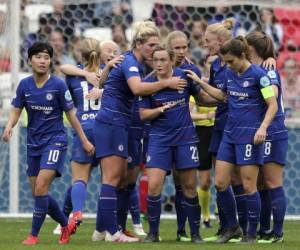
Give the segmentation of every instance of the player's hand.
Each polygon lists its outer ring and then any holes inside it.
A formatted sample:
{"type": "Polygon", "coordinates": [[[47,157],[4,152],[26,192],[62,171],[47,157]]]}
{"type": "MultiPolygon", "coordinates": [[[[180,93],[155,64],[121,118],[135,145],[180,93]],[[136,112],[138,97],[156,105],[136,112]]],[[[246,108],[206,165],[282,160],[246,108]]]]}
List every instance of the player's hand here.
{"type": "Polygon", "coordinates": [[[121,63],[124,59],[124,55],[120,55],[116,57],[108,62],[107,64],[109,67],[110,68],[114,67],[115,69],[117,66],[117,64],[121,63]]]}
{"type": "Polygon", "coordinates": [[[9,140],[12,135],[12,129],[10,128],[5,128],[2,134],[2,139],[4,142],[8,142],[9,140]]]}
{"type": "Polygon", "coordinates": [[[190,78],[195,82],[199,83],[201,80],[195,72],[191,70],[184,70],[185,73],[186,71],[187,76],[190,78]]]}
{"type": "Polygon", "coordinates": [[[260,144],[265,142],[266,137],[267,133],[266,134],[266,129],[262,127],[260,127],[256,132],[254,138],[254,143],[255,145],[260,144]]]}
{"type": "Polygon", "coordinates": [[[83,143],[83,147],[84,149],[87,153],[87,154],[91,156],[94,155],[95,151],[95,148],[92,143],[89,143],[91,142],[87,140],[83,143]]]}
{"type": "Polygon", "coordinates": [[[91,100],[95,100],[101,98],[102,94],[103,94],[103,90],[98,88],[93,88],[85,97],[86,99],[91,100]]]}
{"type": "Polygon", "coordinates": [[[264,61],[263,60],[262,66],[267,69],[269,70],[276,69],[276,60],[274,58],[270,57],[268,58],[264,61]]]}
{"type": "Polygon", "coordinates": [[[173,103],[170,103],[172,104],[166,104],[162,106],[159,108],[161,114],[162,113],[163,113],[169,109],[175,106],[177,104],[173,103]]]}
{"type": "Polygon", "coordinates": [[[215,118],[215,112],[213,111],[209,111],[207,115],[208,119],[211,120],[215,118]]]}
{"type": "Polygon", "coordinates": [[[172,88],[170,89],[180,90],[184,90],[187,85],[187,81],[186,80],[179,77],[172,77],[166,80],[167,82],[167,87],[172,88]]]}
{"type": "Polygon", "coordinates": [[[100,74],[92,72],[86,72],[85,75],[86,80],[94,86],[97,87],[99,87],[100,74]]]}

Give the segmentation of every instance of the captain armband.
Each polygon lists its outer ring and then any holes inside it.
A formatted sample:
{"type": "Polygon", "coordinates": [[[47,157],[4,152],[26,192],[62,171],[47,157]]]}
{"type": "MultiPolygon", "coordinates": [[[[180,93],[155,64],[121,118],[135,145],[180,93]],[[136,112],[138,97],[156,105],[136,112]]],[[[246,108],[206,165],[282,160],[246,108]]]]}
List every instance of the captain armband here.
{"type": "Polygon", "coordinates": [[[272,86],[268,86],[261,89],[262,96],[263,94],[264,99],[268,99],[269,98],[275,96],[274,90],[273,90],[272,86]]]}

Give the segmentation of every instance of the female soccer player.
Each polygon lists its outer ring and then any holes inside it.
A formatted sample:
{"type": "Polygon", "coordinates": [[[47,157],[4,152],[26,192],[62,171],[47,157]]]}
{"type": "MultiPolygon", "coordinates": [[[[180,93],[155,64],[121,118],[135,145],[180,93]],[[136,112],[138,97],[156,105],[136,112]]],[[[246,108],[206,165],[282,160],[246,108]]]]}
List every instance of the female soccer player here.
{"type": "MultiPolygon", "coordinates": [[[[213,61],[210,70],[210,76],[208,82],[211,85],[221,90],[224,84],[224,79],[227,66],[220,54],[220,48],[224,43],[232,38],[232,29],[234,26],[235,21],[233,18],[229,18],[220,23],[215,23],[208,26],[205,32],[204,41],[205,46],[208,50],[210,56],[218,56],[218,58],[213,61]]],[[[210,142],[209,150],[212,154],[213,167],[216,162],[216,157],[221,141],[228,113],[228,107],[226,102],[218,102],[215,117],[215,121],[210,142]]],[[[245,232],[247,228],[246,203],[243,189],[239,179],[234,175],[232,179],[233,190],[230,194],[235,196],[237,207],[239,222],[240,225],[245,232]]],[[[207,241],[216,241],[223,232],[223,228],[227,227],[225,218],[224,218],[222,210],[218,209],[220,224],[219,229],[215,236],[203,239],[207,241]]]]}
{"type": "MultiPolygon", "coordinates": [[[[191,232],[191,241],[195,243],[201,243],[202,240],[199,234],[200,214],[200,210],[196,188],[197,182],[197,168],[199,164],[197,146],[198,139],[189,113],[189,99],[190,95],[200,96],[200,88],[190,81],[187,87],[183,91],[169,90],[171,89],[162,90],[154,95],[144,97],[140,102],[140,115],[142,120],[150,120],[150,128],[146,167],[149,180],[147,203],[148,218],[150,230],[144,242],[159,242],[159,225],[161,209],[161,192],[166,174],[172,170],[173,163],[179,174],[180,181],[183,191],[184,212],[187,216],[189,221],[191,232]]],[[[158,46],[153,53],[153,63],[156,74],[146,79],[151,83],[174,76],[181,77],[187,79],[184,72],[176,67],[173,71],[174,54],[171,50],[158,46]]]]}
{"type": "MultiPolygon", "coordinates": [[[[261,240],[257,241],[260,243],[275,243],[283,241],[283,234],[282,230],[286,208],[286,199],[283,188],[283,167],[286,163],[286,159],[288,146],[288,131],[284,123],[284,109],[282,103],[282,91],[280,79],[280,76],[277,70],[267,70],[262,67],[271,80],[272,86],[277,99],[278,110],[274,119],[268,129],[265,143],[264,158],[264,164],[261,170],[265,189],[259,191],[262,203],[262,211],[260,221],[260,230],[259,232],[261,240]],[[273,230],[270,229],[271,210],[273,214],[273,230]]],[[[261,66],[263,61],[270,57],[275,58],[275,52],[273,43],[271,38],[260,32],[251,32],[246,37],[247,41],[250,46],[250,52],[251,62],[261,66]]]]}
{"type": "Polygon", "coordinates": [[[168,88],[182,89],[186,85],[186,81],[176,77],[157,82],[151,85],[140,81],[143,74],[142,62],[152,60],[152,54],[154,47],[159,43],[159,32],[153,22],[148,21],[136,24],[132,41],[132,50],[124,54],[124,60],[117,67],[112,69],[104,86],[104,90],[101,103],[101,108],[96,118],[94,126],[94,134],[96,146],[96,155],[99,160],[102,171],[102,183],[98,206],[98,215],[101,220],[101,227],[98,234],[102,234],[106,241],[132,242],[134,238],[127,237],[123,233],[119,231],[116,215],[117,203],[117,188],[126,174],[128,151],[128,127],[130,126],[132,113],[132,104],[134,99],[134,95],[146,95],[154,93],[164,88],[168,88]]]}
{"type": "MultiPolygon", "coordinates": [[[[169,33],[166,39],[166,44],[169,50],[172,50],[175,54],[175,66],[181,69],[188,69],[193,70],[201,78],[201,73],[198,67],[194,64],[187,58],[188,48],[188,39],[185,33],[178,31],[174,31],[169,33]]],[[[187,217],[185,213],[182,205],[183,197],[182,188],[179,181],[179,176],[176,170],[174,170],[173,173],[175,188],[176,191],[175,196],[175,206],[177,218],[177,241],[190,241],[190,239],[187,235],[185,229],[185,224],[187,217]]],[[[202,171],[200,173],[201,183],[199,184],[203,187],[209,186],[210,179],[209,172],[205,171],[209,173],[207,178],[207,174],[202,171]]],[[[206,163],[200,161],[201,166],[206,163]]],[[[205,208],[209,205],[207,202],[205,208]]],[[[201,203],[203,199],[201,199],[200,202],[201,203]]]]}
{"type": "MultiPolygon", "coordinates": [[[[80,225],[82,221],[82,211],[84,206],[86,195],[86,186],[92,170],[98,163],[97,159],[93,156],[90,156],[83,150],[78,137],[75,133],[73,140],[73,145],[71,161],[72,177],[72,185],[67,192],[64,207],[64,211],[71,207],[73,214],[71,220],[75,220],[76,225],[80,225]],[[70,204],[67,203],[68,199],[70,204]]],[[[94,86],[82,77],[74,76],[66,76],[66,82],[71,92],[77,110],[76,114],[89,140],[94,144],[93,131],[93,126],[95,118],[101,106],[101,100],[98,98],[88,98],[91,93],[102,92],[100,89],[94,89],[94,86]]],[[[84,64],[84,69],[82,66],[78,66],[78,68],[88,72],[92,72],[99,75],[100,56],[101,52],[100,48],[100,44],[98,40],[91,38],[85,38],[81,43],[81,54],[84,64]]],[[[112,61],[109,65],[110,68],[116,61],[112,61]]],[[[71,209],[68,209],[69,214],[71,209]]]]}
{"type": "MultiPolygon", "coordinates": [[[[242,242],[247,243],[251,243],[256,241],[256,229],[259,222],[260,208],[260,198],[256,187],[259,167],[263,162],[263,158],[264,142],[266,138],[266,132],[274,117],[277,111],[277,104],[274,91],[273,91],[270,80],[266,73],[258,66],[252,65],[248,60],[249,47],[246,40],[242,37],[238,37],[225,43],[220,51],[229,68],[226,71],[225,85],[223,89],[228,94],[228,116],[221,144],[217,154],[215,184],[218,191],[217,199],[228,223],[226,232],[216,241],[220,243],[225,243],[234,237],[239,236],[241,232],[236,219],[235,202],[228,188],[231,178],[231,173],[235,165],[240,166],[241,178],[246,194],[249,223],[247,231],[247,235],[243,237],[242,242]]],[[[188,76],[199,83],[209,94],[220,100],[225,101],[226,95],[222,90],[212,87],[195,75],[192,71],[188,71],[188,76]]]]}
{"type": "Polygon", "coordinates": [[[28,60],[34,74],[22,80],[17,88],[16,95],[12,102],[13,108],[2,136],[3,140],[7,142],[11,135],[12,129],[17,122],[24,106],[28,114],[28,128],[27,161],[28,167],[27,172],[31,186],[35,202],[33,213],[32,226],[30,235],[21,243],[25,245],[34,245],[38,243],[38,234],[45,219],[47,213],[55,220],[61,224],[62,230],[59,242],[61,244],[65,244],[69,242],[71,233],[76,229],[76,224],[71,222],[68,226],[68,220],[65,215],[61,212],[57,203],[48,193],[49,188],[54,178],[61,176],[63,170],[63,166],[67,145],[67,137],[62,118],[64,110],[70,123],[78,135],[85,151],[91,155],[94,153],[94,147],[87,139],[74,112],[72,98],[66,84],[61,80],[55,76],[51,75],[49,70],[53,53],[53,48],[46,43],[37,42],[28,49],[28,60]]]}
{"type": "MultiPolygon", "coordinates": [[[[214,120],[216,107],[206,107],[202,105],[200,106],[196,104],[194,98],[190,98],[190,106],[191,116],[195,126],[199,139],[198,148],[200,165],[198,173],[199,179],[200,184],[197,190],[200,204],[203,221],[203,227],[208,228],[212,227],[210,223],[210,201],[211,193],[210,195],[211,178],[210,171],[212,167],[212,155],[209,151],[209,147],[211,139],[213,129],[214,125],[214,120]]],[[[206,78],[209,79],[209,73],[212,62],[218,57],[216,56],[208,56],[205,63],[204,72],[206,78]]]]}

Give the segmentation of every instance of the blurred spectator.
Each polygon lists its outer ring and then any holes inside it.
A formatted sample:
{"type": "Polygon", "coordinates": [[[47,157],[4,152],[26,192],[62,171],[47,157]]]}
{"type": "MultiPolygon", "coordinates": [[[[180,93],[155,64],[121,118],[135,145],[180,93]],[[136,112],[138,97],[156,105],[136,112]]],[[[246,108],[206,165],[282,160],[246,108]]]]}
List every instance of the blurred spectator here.
{"type": "Polygon", "coordinates": [[[209,25],[210,24],[221,22],[226,19],[229,18],[233,17],[236,21],[233,28],[233,36],[235,37],[239,35],[244,35],[246,34],[246,30],[242,27],[241,22],[243,19],[238,12],[236,13],[232,11],[230,7],[221,5],[219,5],[213,8],[208,8],[214,13],[208,21],[209,25]]]}
{"type": "Polygon", "coordinates": [[[284,98],[283,96],[285,110],[286,112],[287,117],[294,116],[295,112],[300,112],[300,81],[299,62],[294,58],[289,58],[285,60],[282,73],[282,80],[283,90],[284,98]]]}
{"type": "Polygon", "coordinates": [[[29,33],[24,39],[22,44],[21,45],[21,54],[22,56],[21,67],[24,72],[26,72],[30,71],[27,61],[27,56],[28,58],[27,52],[28,50],[35,42],[40,41],[47,41],[51,30],[49,26],[44,22],[44,18],[40,16],[39,21],[39,30],[35,33],[29,33]]]}
{"type": "Polygon", "coordinates": [[[208,54],[207,50],[203,47],[204,39],[204,34],[207,26],[207,22],[204,20],[197,20],[193,21],[189,28],[190,28],[191,31],[189,40],[190,40],[189,46],[190,48],[191,58],[194,63],[199,66],[203,66],[204,63],[208,54]]]}
{"type": "Polygon", "coordinates": [[[61,71],[60,70],[60,66],[63,64],[69,64],[76,65],[76,62],[74,58],[67,53],[65,44],[62,33],[60,30],[55,30],[50,33],[49,40],[49,42],[53,48],[54,53],[52,63],[53,61],[52,69],[53,73],[59,76],[63,77],[63,75],[61,71]]]}
{"type": "Polygon", "coordinates": [[[68,52],[69,50],[70,55],[74,60],[74,64],[76,64],[77,65],[82,63],[81,50],[81,45],[82,37],[78,36],[72,38],[71,42],[68,47],[69,47],[68,52]]]}
{"type": "Polygon", "coordinates": [[[54,30],[61,30],[64,39],[66,43],[68,43],[78,31],[76,30],[78,26],[79,18],[80,17],[76,17],[71,5],[64,6],[64,0],[53,0],[52,3],[54,9],[52,13],[41,14],[40,17],[40,24],[41,24],[47,27],[47,33],[49,34],[54,30]]]}
{"type": "Polygon", "coordinates": [[[113,24],[111,30],[112,28],[112,39],[119,47],[122,53],[128,50],[129,48],[129,44],[126,35],[126,28],[124,25],[120,24],[113,24]]]}
{"type": "Polygon", "coordinates": [[[122,24],[127,28],[132,25],[133,19],[133,13],[131,5],[131,0],[124,0],[108,1],[104,0],[99,3],[96,4],[94,13],[93,26],[109,27],[113,25],[114,24],[122,24]]]}
{"type": "Polygon", "coordinates": [[[276,51],[277,51],[281,48],[282,44],[283,36],[283,29],[280,23],[277,22],[273,9],[272,9],[265,8],[260,10],[260,19],[258,23],[257,24],[256,30],[265,32],[266,34],[272,38],[276,51]]]}
{"type": "Polygon", "coordinates": [[[174,6],[167,4],[168,5],[160,4],[155,4],[152,13],[152,18],[158,27],[164,26],[171,30],[177,30],[186,31],[187,29],[187,25],[186,25],[189,19],[189,16],[186,10],[186,7],[182,6],[174,6]]]}
{"type": "Polygon", "coordinates": [[[0,72],[8,72],[10,69],[10,33],[9,35],[10,30],[8,28],[8,23],[7,16],[6,12],[2,11],[0,11],[0,72]]]}

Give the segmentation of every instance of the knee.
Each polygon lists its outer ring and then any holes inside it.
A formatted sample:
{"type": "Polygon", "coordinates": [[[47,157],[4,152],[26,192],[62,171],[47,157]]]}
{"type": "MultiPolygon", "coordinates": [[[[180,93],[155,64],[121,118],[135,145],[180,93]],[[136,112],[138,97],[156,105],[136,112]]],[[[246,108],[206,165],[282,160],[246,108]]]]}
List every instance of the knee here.
{"type": "Polygon", "coordinates": [[[216,178],[215,181],[215,187],[217,191],[225,191],[228,187],[229,186],[228,181],[227,183],[224,179],[220,178],[216,178]]]}
{"type": "Polygon", "coordinates": [[[161,191],[159,187],[151,185],[149,185],[148,188],[148,195],[152,196],[156,196],[160,195],[161,191]]]}
{"type": "Polygon", "coordinates": [[[185,196],[190,197],[195,197],[197,195],[196,186],[196,182],[190,181],[191,182],[187,182],[182,185],[183,192],[185,196]]]}
{"type": "Polygon", "coordinates": [[[243,187],[246,195],[247,194],[251,194],[257,191],[257,184],[253,179],[245,177],[244,179],[243,177],[243,187]]]}
{"type": "Polygon", "coordinates": [[[273,189],[279,187],[283,185],[282,182],[282,180],[280,179],[275,179],[277,180],[270,178],[269,180],[268,178],[264,180],[264,186],[269,189],[273,189]]]}
{"type": "Polygon", "coordinates": [[[211,181],[209,177],[208,179],[206,179],[200,182],[200,188],[205,191],[209,190],[211,185],[211,181]]]}
{"type": "Polygon", "coordinates": [[[37,181],[36,183],[33,191],[35,196],[46,195],[48,192],[48,186],[46,182],[42,181],[37,181]]]}

